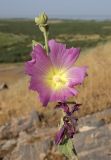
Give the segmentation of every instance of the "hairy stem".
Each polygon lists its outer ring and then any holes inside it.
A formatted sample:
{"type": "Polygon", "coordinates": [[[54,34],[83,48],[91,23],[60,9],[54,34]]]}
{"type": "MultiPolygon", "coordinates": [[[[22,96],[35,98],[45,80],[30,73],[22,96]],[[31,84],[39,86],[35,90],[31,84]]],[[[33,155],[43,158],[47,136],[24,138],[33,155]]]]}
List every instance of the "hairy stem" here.
{"type": "Polygon", "coordinates": [[[48,47],[48,35],[46,29],[44,27],[44,32],[43,33],[45,41],[45,47],[47,55],[48,55],[49,50],[48,47]]]}

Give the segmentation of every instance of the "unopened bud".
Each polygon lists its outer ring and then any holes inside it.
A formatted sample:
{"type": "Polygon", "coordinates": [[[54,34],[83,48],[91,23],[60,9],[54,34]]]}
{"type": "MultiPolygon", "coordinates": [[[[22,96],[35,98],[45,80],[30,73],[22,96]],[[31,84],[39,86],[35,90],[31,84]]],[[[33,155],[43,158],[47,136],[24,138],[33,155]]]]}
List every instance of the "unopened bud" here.
{"type": "Polygon", "coordinates": [[[38,25],[43,25],[47,24],[48,17],[44,12],[42,13],[37,17],[35,17],[35,23],[38,25]]]}

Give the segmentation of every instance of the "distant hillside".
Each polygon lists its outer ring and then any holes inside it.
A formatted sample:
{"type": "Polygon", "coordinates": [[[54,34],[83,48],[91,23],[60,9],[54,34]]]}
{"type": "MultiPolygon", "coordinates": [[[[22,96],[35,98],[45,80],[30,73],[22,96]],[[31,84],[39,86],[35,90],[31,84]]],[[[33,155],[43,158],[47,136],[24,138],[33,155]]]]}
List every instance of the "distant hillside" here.
{"type": "MultiPolygon", "coordinates": [[[[60,42],[66,43],[68,47],[69,46],[79,47],[83,49],[90,48],[88,47],[93,47],[100,43],[104,43],[110,40],[111,40],[111,21],[100,21],[100,22],[92,20],[93,21],[75,20],[51,20],[49,21],[50,25],[50,32],[49,39],[54,38],[60,42]]],[[[30,58],[29,54],[31,50],[31,45],[32,39],[36,40],[40,42],[43,42],[43,35],[42,35],[37,27],[32,20],[24,19],[20,20],[20,19],[13,19],[9,20],[0,20],[0,62],[21,62],[25,61],[30,58]]]]}

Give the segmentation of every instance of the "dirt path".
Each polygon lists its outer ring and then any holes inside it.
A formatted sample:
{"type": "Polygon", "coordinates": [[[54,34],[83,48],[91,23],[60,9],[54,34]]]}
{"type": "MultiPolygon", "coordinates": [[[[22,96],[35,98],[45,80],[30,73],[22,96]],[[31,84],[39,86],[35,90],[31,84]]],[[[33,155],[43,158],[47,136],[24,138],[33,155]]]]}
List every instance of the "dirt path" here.
{"type": "Polygon", "coordinates": [[[24,65],[22,64],[0,64],[0,83],[3,83],[4,82],[8,84],[12,84],[16,82],[20,79],[25,76],[24,69],[24,65]]]}

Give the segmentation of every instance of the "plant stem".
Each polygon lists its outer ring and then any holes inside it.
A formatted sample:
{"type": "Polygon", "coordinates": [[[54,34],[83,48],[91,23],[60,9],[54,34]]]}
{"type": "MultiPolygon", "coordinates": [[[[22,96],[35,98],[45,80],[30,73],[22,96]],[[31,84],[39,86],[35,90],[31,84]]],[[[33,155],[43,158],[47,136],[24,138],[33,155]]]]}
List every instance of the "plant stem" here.
{"type": "Polygon", "coordinates": [[[49,50],[48,47],[48,35],[46,29],[44,27],[44,32],[43,33],[45,41],[45,47],[47,55],[48,55],[49,50]]]}

